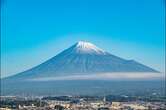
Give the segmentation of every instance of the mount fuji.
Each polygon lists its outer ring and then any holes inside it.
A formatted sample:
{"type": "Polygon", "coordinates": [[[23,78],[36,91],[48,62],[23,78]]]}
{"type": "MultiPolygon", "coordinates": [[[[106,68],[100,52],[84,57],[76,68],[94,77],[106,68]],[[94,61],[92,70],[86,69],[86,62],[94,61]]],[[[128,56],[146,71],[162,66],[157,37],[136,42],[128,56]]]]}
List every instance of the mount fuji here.
{"type": "Polygon", "coordinates": [[[133,60],[126,60],[124,59],[111,54],[99,48],[93,44],[89,42],[80,41],[75,44],[57,55],[49,60],[33,68],[13,76],[10,77],[13,79],[31,79],[36,78],[55,77],[62,76],[77,75],[81,75],[79,74],[85,75],[96,74],[121,72],[125,73],[126,72],[158,72],[158,71],[151,68],[135,61],[133,60]]]}
{"type": "Polygon", "coordinates": [[[156,90],[157,92],[161,92],[161,82],[151,82],[146,79],[148,79],[153,76],[153,77],[159,79],[160,75],[158,71],[133,60],[128,60],[118,57],[107,52],[99,48],[93,44],[88,42],[79,41],[78,42],[49,60],[39,65],[28,70],[6,78],[1,79],[1,90],[2,88],[1,94],[6,95],[16,95],[25,94],[30,95],[28,94],[35,95],[82,95],[99,95],[112,93],[113,94],[129,93],[130,94],[134,92],[138,93],[145,93],[147,88],[147,91],[152,90],[156,90]],[[138,82],[138,77],[145,79],[138,82]],[[132,79],[132,84],[131,81],[126,82],[128,79],[132,79]],[[114,79],[119,79],[115,81],[114,79]]]}

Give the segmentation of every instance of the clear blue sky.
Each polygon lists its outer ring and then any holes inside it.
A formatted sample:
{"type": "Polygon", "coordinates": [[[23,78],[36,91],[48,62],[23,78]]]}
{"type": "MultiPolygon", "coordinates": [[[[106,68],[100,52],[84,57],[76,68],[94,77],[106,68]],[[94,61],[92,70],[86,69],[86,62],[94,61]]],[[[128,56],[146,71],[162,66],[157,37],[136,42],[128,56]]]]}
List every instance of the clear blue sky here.
{"type": "Polygon", "coordinates": [[[61,51],[66,48],[67,48],[76,42],[80,40],[90,41],[98,46],[103,49],[115,55],[128,59],[134,59],[142,63],[152,67],[162,72],[164,71],[164,55],[165,57],[164,48],[164,32],[164,23],[164,10],[165,6],[164,4],[164,0],[2,0],[1,12],[1,72],[2,76],[7,76],[12,75],[30,68],[39,64],[54,56],[61,51]]]}

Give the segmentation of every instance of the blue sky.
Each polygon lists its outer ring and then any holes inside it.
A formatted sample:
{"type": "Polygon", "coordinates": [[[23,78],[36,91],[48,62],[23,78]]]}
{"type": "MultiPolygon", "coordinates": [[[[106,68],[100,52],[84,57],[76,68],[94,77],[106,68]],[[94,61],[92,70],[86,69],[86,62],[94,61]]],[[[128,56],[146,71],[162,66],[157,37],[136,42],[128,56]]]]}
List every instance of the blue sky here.
{"type": "Polygon", "coordinates": [[[2,77],[12,75],[33,67],[41,63],[54,56],[58,53],[72,45],[79,40],[83,40],[91,42],[95,44],[101,48],[113,54],[123,58],[130,59],[134,59],[140,62],[156,69],[162,72],[164,71],[164,55],[165,57],[164,48],[165,30],[164,23],[165,25],[164,16],[165,18],[164,11],[165,6],[164,4],[164,0],[3,0],[1,6],[1,71],[2,77]]]}

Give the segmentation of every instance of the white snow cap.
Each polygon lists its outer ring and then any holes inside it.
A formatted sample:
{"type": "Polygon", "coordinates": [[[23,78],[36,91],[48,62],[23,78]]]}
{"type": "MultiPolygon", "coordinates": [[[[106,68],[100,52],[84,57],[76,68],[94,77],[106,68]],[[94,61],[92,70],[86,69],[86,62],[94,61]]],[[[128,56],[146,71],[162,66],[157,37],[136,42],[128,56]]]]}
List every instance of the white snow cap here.
{"type": "Polygon", "coordinates": [[[105,51],[99,48],[93,44],[89,42],[84,41],[80,41],[76,43],[76,51],[80,53],[87,53],[100,54],[104,54],[105,56],[106,52],[105,51]]]}

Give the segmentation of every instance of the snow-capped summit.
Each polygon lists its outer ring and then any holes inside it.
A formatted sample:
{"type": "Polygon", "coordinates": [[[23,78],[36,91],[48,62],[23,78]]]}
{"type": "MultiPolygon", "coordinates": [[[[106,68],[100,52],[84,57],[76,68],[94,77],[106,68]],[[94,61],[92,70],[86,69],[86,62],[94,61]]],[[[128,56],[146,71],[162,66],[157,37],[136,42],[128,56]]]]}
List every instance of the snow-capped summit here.
{"type": "Polygon", "coordinates": [[[77,48],[97,48],[95,45],[89,42],[83,41],[78,41],[76,44],[77,48]]]}
{"type": "Polygon", "coordinates": [[[73,49],[77,52],[75,53],[89,54],[103,54],[104,55],[108,53],[103,50],[99,48],[93,44],[89,42],[84,41],[80,41],[78,42],[73,46],[74,48],[73,49]]]}

